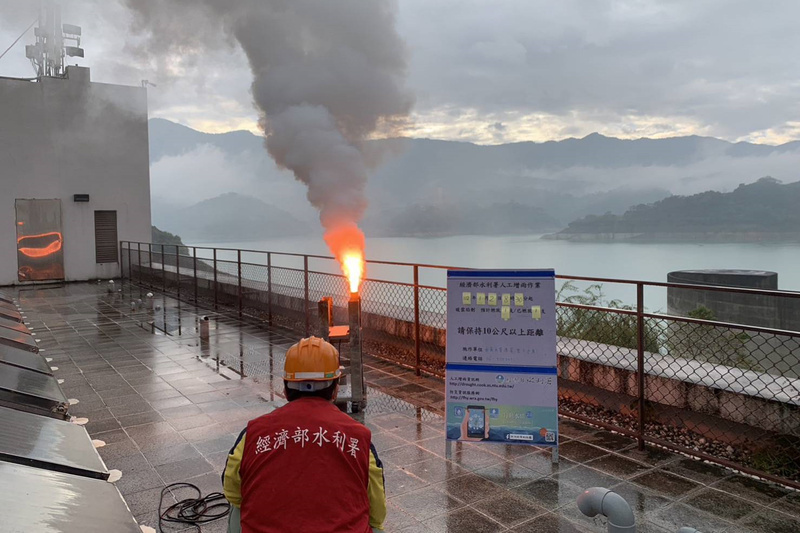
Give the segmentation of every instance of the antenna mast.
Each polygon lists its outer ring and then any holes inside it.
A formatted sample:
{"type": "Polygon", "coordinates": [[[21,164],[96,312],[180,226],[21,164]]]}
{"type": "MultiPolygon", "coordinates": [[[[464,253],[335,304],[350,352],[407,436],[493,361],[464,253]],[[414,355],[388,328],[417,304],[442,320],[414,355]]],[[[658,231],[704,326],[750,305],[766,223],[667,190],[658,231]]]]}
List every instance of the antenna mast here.
{"type": "Polygon", "coordinates": [[[26,46],[26,57],[30,59],[39,77],[62,77],[66,76],[65,63],[65,57],[84,57],[84,50],[80,48],[81,28],[75,25],[61,23],[61,6],[53,0],[42,0],[40,5],[38,26],[34,30],[36,38],[36,44],[26,46]],[[75,41],[75,46],[65,46],[64,41],[75,41]]]}

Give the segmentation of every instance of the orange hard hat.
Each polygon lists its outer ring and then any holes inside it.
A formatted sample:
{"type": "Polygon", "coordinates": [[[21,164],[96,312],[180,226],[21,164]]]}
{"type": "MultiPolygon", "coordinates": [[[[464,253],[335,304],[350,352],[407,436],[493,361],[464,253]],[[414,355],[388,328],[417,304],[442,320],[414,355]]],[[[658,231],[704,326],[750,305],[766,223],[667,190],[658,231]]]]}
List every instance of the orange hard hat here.
{"type": "Polygon", "coordinates": [[[329,386],[331,381],[341,376],[341,368],[339,364],[339,353],[333,345],[318,337],[309,337],[301,340],[287,350],[284,368],[284,378],[289,388],[304,390],[316,390],[329,386]]]}

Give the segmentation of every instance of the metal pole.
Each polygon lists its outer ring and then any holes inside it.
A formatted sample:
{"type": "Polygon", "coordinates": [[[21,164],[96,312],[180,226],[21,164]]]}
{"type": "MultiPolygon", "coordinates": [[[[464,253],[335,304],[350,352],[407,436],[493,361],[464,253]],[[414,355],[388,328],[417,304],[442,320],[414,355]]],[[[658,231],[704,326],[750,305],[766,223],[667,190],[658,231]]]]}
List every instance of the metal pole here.
{"type": "Polygon", "coordinates": [[[198,288],[197,265],[197,251],[196,247],[193,247],[193,266],[194,288],[194,299],[195,305],[198,301],[198,288]]]}
{"type": "Polygon", "coordinates": [[[218,308],[218,281],[217,258],[217,250],[215,247],[213,250],[213,268],[214,272],[213,276],[214,286],[214,309],[217,310],[218,308]]]}
{"type": "MultiPolygon", "coordinates": [[[[129,268],[128,273],[128,279],[133,282],[132,273],[131,254],[131,250],[130,243],[126,243],[128,244],[127,250],[128,254],[128,264],[129,268]]],[[[123,279],[124,277],[124,271],[123,273],[123,279]]]]}
{"type": "Polygon", "coordinates": [[[268,287],[268,325],[271,326],[273,325],[272,310],[272,287],[271,264],[271,253],[267,251],[267,270],[268,278],[267,283],[268,287]]]}
{"type": "Polygon", "coordinates": [[[175,245],[176,253],[176,271],[177,293],[177,298],[180,299],[181,282],[180,267],[180,247],[177,245],[175,245]]]}
{"type": "MultiPolygon", "coordinates": [[[[137,243],[138,260],[139,282],[140,286],[142,283],[143,270],[142,266],[141,245],[141,243],[137,243]]],[[[132,280],[132,276],[131,274],[131,278],[132,280]]]]}
{"type": "Polygon", "coordinates": [[[415,264],[413,268],[414,282],[414,304],[415,352],[415,373],[418,377],[421,373],[421,350],[420,327],[420,311],[419,288],[419,266],[415,264]]]}
{"type": "Polygon", "coordinates": [[[165,246],[163,243],[161,246],[161,254],[162,274],[162,278],[163,292],[165,296],[167,292],[167,285],[165,265],[165,260],[166,256],[165,251],[165,246]]]}
{"type": "Polygon", "coordinates": [[[241,254],[241,250],[237,250],[237,259],[238,281],[238,316],[241,320],[243,313],[243,302],[242,279],[242,269],[241,254]]]}
{"type": "Polygon", "coordinates": [[[332,303],[332,298],[328,297],[323,297],[318,303],[319,320],[320,324],[319,331],[319,336],[326,341],[329,341],[329,336],[331,323],[332,303]]]}
{"type": "Polygon", "coordinates": [[[240,379],[243,379],[245,377],[244,364],[244,348],[243,335],[240,329],[240,341],[239,345],[240,347],[239,351],[240,373],[240,379]]]}
{"type": "Polygon", "coordinates": [[[644,450],[645,446],[644,432],[645,424],[645,373],[644,354],[645,348],[644,315],[644,286],[641,282],[637,284],[637,366],[638,388],[638,450],[644,450]]]}
{"type": "MultiPolygon", "coordinates": [[[[152,271],[153,256],[152,247],[152,243],[148,243],[148,270],[152,271]]],[[[153,284],[149,283],[148,282],[148,287],[155,287],[154,282],[153,284]]],[[[154,280],[154,272],[153,274],[153,282],[154,280]]]]}
{"type": "Polygon", "coordinates": [[[309,299],[309,263],[308,256],[304,254],[304,292],[305,314],[305,336],[308,337],[310,333],[310,315],[309,308],[310,304],[309,299]]]}
{"type": "Polygon", "coordinates": [[[351,407],[353,412],[360,412],[366,405],[366,390],[364,384],[362,352],[361,319],[361,300],[358,293],[351,293],[348,305],[350,365],[351,387],[351,407]]]}

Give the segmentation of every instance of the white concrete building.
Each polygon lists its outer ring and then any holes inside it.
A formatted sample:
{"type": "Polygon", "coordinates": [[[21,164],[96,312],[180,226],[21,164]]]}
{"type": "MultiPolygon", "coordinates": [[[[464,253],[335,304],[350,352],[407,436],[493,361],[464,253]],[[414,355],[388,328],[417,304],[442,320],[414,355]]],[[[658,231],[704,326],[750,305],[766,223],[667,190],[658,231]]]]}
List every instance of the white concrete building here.
{"type": "Polygon", "coordinates": [[[43,77],[34,81],[0,77],[0,251],[0,286],[42,280],[68,280],[106,279],[120,275],[119,240],[150,242],[151,234],[147,100],[145,88],[91,83],[89,68],[67,67],[65,78],[43,77]]]}

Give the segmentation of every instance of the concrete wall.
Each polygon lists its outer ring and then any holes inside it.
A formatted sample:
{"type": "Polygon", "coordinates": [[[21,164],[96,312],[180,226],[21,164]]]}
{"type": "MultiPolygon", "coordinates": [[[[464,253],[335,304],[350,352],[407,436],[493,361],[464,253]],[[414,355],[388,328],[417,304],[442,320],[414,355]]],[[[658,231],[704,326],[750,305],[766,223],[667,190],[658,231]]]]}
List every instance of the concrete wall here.
{"type": "MultiPolygon", "coordinates": [[[[713,310],[716,320],[727,322],[795,331],[800,331],[800,298],[781,297],[686,289],[670,287],[668,291],[668,312],[675,315],[684,316],[701,305],[713,310]]],[[[735,287],[768,290],[778,290],[778,274],[774,272],[735,270],[686,270],[668,273],[667,281],[671,283],[735,287]]]]}
{"type": "Polygon", "coordinates": [[[65,278],[70,281],[119,276],[119,264],[99,264],[95,263],[94,210],[117,210],[118,239],[134,241],[151,241],[147,100],[146,89],[90,82],[89,68],[68,67],[66,79],[44,78],[37,82],[0,78],[0,230],[0,285],[17,284],[17,268],[15,199],[61,199],[65,278]],[[89,203],[74,203],[73,194],[90,194],[89,203]]]}

